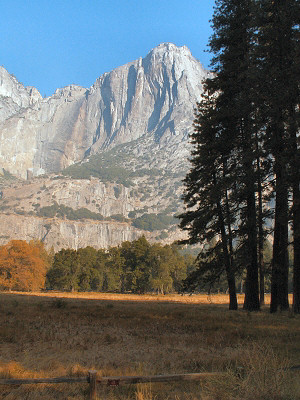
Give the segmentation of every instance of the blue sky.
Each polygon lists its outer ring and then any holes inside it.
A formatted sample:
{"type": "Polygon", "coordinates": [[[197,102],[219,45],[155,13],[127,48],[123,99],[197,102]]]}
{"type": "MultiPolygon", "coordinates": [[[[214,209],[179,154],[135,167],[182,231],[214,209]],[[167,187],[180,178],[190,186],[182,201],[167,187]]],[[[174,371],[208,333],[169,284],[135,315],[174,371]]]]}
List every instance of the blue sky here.
{"type": "Polygon", "coordinates": [[[37,87],[42,95],[50,95],[58,88],[73,83],[86,87],[90,87],[100,75],[126,63],[145,56],[153,48],[163,42],[171,42],[179,46],[187,45],[195,56],[208,68],[210,55],[206,53],[208,40],[212,32],[209,21],[212,16],[214,0],[73,0],[0,0],[0,63],[23,84],[37,87]]]}

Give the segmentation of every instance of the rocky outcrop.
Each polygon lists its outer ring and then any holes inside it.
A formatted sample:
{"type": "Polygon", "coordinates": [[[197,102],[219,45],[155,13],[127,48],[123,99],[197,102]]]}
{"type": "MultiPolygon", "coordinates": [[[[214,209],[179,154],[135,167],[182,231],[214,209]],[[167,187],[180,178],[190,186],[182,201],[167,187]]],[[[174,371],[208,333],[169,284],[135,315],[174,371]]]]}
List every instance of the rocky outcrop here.
{"type": "Polygon", "coordinates": [[[33,87],[25,87],[22,83],[18,82],[16,78],[12,75],[8,73],[4,67],[0,66],[0,122],[8,118],[12,115],[17,114],[21,112],[25,109],[31,106],[35,103],[42,99],[42,97],[37,89],[33,87]]]}
{"type": "Polygon", "coordinates": [[[101,76],[89,90],[72,84],[56,91],[53,96],[43,99],[34,88],[25,88],[2,67],[0,85],[1,110],[0,117],[0,167],[24,179],[46,173],[56,172],[82,159],[86,156],[112,147],[121,143],[127,143],[147,135],[154,142],[169,146],[175,143],[177,147],[186,142],[187,136],[191,129],[194,116],[194,106],[201,96],[202,90],[201,80],[209,74],[191,54],[187,47],[178,47],[169,43],[165,43],[152,50],[146,57],[127,64],[101,76]]]}
{"type": "Polygon", "coordinates": [[[53,247],[55,251],[64,248],[72,248],[76,249],[89,246],[96,248],[107,248],[110,246],[116,246],[125,241],[131,241],[136,239],[142,235],[142,232],[138,230],[126,223],[122,223],[107,221],[100,222],[84,221],[68,221],[56,219],[38,218],[36,217],[0,214],[1,233],[0,238],[0,244],[4,244],[10,239],[20,239],[28,241],[36,239],[42,240],[48,248],[53,247]]]}
{"type": "Polygon", "coordinates": [[[117,245],[126,240],[131,241],[144,234],[150,241],[161,241],[168,244],[184,236],[175,225],[173,221],[162,229],[158,228],[152,231],[138,229],[134,227],[135,218],[140,217],[146,213],[153,215],[172,215],[179,212],[180,206],[178,202],[181,192],[179,184],[172,179],[168,182],[166,177],[153,178],[145,175],[133,178],[129,187],[114,182],[103,182],[97,178],[83,179],[73,179],[69,177],[53,176],[49,178],[39,177],[23,182],[14,181],[2,186],[0,201],[0,221],[1,225],[0,244],[4,244],[11,239],[21,239],[25,240],[38,239],[43,241],[48,248],[52,247],[57,250],[63,247],[70,247],[75,248],[89,246],[101,248],[117,245]],[[67,212],[80,210],[84,212],[76,215],[80,220],[72,220],[74,216],[60,213],[49,218],[49,206],[55,206],[58,210],[61,206],[67,212]],[[94,217],[101,216],[101,221],[89,219],[87,210],[93,213],[94,217]]]}

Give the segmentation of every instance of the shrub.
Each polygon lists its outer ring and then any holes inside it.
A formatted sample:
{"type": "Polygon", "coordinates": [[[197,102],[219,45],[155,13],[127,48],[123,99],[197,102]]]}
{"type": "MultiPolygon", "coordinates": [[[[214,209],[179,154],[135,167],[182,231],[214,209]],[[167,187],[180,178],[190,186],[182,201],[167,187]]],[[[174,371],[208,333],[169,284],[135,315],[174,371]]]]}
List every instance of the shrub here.
{"type": "Polygon", "coordinates": [[[122,184],[127,187],[134,185],[129,178],[133,176],[132,172],[124,168],[114,164],[105,166],[101,163],[101,159],[99,157],[95,156],[88,161],[83,164],[76,164],[66,168],[62,173],[66,176],[70,176],[74,179],[90,179],[91,176],[101,179],[104,182],[114,182],[122,184]]]}
{"type": "Polygon", "coordinates": [[[116,215],[111,215],[111,219],[121,222],[128,222],[128,219],[121,214],[114,214],[116,215]]]}
{"type": "Polygon", "coordinates": [[[114,187],[114,194],[116,198],[119,198],[120,195],[122,191],[123,190],[119,187],[114,187]]]}
{"type": "Polygon", "coordinates": [[[158,235],[156,239],[161,240],[168,238],[168,233],[165,231],[163,231],[159,236],[158,235]]]}
{"type": "Polygon", "coordinates": [[[133,226],[134,226],[139,229],[150,231],[161,230],[165,229],[170,225],[175,223],[176,222],[174,218],[175,217],[165,215],[163,214],[144,214],[140,217],[136,218],[133,222],[133,226]]]}
{"type": "Polygon", "coordinates": [[[55,216],[72,220],[88,219],[97,220],[102,220],[105,218],[101,214],[97,213],[91,211],[86,208],[82,208],[75,210],[70,207],[63,205],[59,205],[55,202],[50,206],[43,207],[38,210],[38,215],[41,216],[51,218],[55,217],[55,216]]]}

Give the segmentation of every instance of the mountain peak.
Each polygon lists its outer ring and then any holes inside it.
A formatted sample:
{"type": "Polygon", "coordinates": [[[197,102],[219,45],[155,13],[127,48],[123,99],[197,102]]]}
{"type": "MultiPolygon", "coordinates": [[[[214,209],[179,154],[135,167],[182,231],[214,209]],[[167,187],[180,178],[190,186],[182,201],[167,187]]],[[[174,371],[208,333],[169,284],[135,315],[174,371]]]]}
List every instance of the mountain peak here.
{"type": "MultiPolygon", "coordinates": [[[[169,149],[172,142],[175,147],[186,141],[192,128],[194,116],[194,107],[203,92],[202,82],[208,73],[194,57],[186,46],[179,47],[172,43],[163,43],[150,51],[146,57],[128,63],[102,75],[89,90],[76,85],[70,85],[56,91],[52,96],[40,102],[34,107],[34,100],[39,97],[33,88],[26,88],[11,76],[3,80],[4,86],[0,87],[0,131],[2,136],[0,156],[0,167],[20,176],[25,177],[42,173],[56,172],[76,162],[80,161],[88,154],[94,154],[112,147],[146,137],[153,143],[159,143],[163,147],[166,143],[169,149]],[[4,105],[1,109],[1,98],[4,105]]],[[[0,74],[0,86],[2,85],[0,74]]]]}
{"type": "Polygon", "coordinates": [[[37,89],[31,86],[26,87],[20,82],[17,79],[14,75],[9,73],[3,66],[0,66],[0,122],[6,119],[12,115],[18,113],[22,108],[26,108],[32,105],[38,101],[42,99],[42,97],[37,89]]]}
{"type": "Polygon", "coordinates": [[[172,52],[181,53],[189,55],[191,55],[191,53],[188,47],[184,45],[182,46],[178,46],[170,42],[163,42],[151,50],[150,52],[159,53],[172,52]]]}
{"type": "Polygon", "coordinates": [[[191,53],[190,49],[186,45],[181,46],[177,46],[173,43],[165,42],[152,49],[144,59],[144,63],[146,70],[151,66],[155,66],[162,63],[162,64],[167,65],[175,71],[176,78],[178,78],[182,73],[184,71],[189,75],[192,80],[194,85],[199,85],[201,82],[204,76],[206,76],[208,72],[203,66],[191,53]],[[202,75],[202,78],[199,76],[202,75]]]}
{"type": "Polygon", "coordinates": [[[183,57],[187,57],[193,59],[194,59],[189,48],[186,46],[178,46],[172,43],[168,42],[165,42],[160,44],[151,50],[148,54],[146,58],[151,57],[159,58],[163,59],[167,57],[171,57],[173,59],[175,55],[176,56],[183,57]]]}

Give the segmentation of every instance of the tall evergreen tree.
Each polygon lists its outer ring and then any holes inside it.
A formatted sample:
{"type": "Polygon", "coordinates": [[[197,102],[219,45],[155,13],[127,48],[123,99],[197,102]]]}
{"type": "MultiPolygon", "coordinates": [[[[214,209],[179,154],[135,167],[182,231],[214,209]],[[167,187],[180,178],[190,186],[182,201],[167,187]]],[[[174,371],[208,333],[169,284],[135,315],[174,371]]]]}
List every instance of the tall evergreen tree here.
{"type": "Polygon", "coordinates": [[[256,87],[256,70],[253,58],[255,45],[256,20],[255,15],[255,3],[251,0],[238,1],[234,0],[221,1],[222,6],[215,13],[214,19],[215,37],[211,41],[211,46],[214,51],[222,52],[213,60],[217,67],[217,81],[220,93],[219,98],[219,107],[223,114],[223,127],[231,134],[232,148],[236,163],[234,173],[237,183],[235,190],[235,195],[239,202],[239,241],[243,251],[246,270],[245,295],[244,308],[248,310],[259,310],[258,267],[257,253],[258,249],[257,232],[256,185],[257,180],[256,163],[257,156],[256,147],[256,135],[257,129],[255,97],[256,87]]]}
{"type": "MultiPolygon", "coordinates": [[[[272,272],[271,299],[270,312],[276,312],[279,306],[283,310],[289,308],[288,295],[288,250],[289,196],[291,181],[298,180],[294,173],[292,180],[289,171],[290,160],[295,160],[295,146],[291,146],[295,120],[292,116],[297,107],[297,93],[299,86],[299,77],[295,73],[295,31],[299,30],[299,2],[295,0],[260,0],[260,15],[259,46],[263,55],[259,61],[262,66],[261,93],[264,106],[260,109],[266,119],[266,139],[264,145],[272,160],[274,180],[275,204],[274,234],[272,272]]],[[[294,161],[293,168],[297,168],[294,161]]]]}
{"type": "Polygon", "coordinates": [[[214,31],[210,43],[214,76],[206,81],[206,95],[214,101],[199,103],[194,135],[192,137],[194,148],[192,155],[192,169],[185,181],[186,186],[185,199],[189,211],[182,214],[181,226],[189,231],[190,240],[200,239],[209,238],[209,232],[204,233],[214,220],[223,221],[218,227],[222,238],[221,226],[225,227],[224,238],[211,250],[206,262],[206,270],[202,267],[202,277],[209,267],[216,276],[213,254],[221,254],[225,266],[226,252],[224,248],[231,249],[234,236],[236,269],[241,259],[247,271],[244,309],[257,311],[264,300],[264,281],[263,248],[266,232],[264,220],[272,214],[266,211],[266,203],[272,195],[275,199],[271,297],[271,311],[288,309],[288,225],[291,214],[294,239],[294,311],[300,313],[300,213],[299,96],[299,53],[300,4],[298,0],[217,0],[212,22],[214,31]],[[212,197],[211,183],[215,185],[220,196],[212,197]],[[227,213],[234,225],[227,225],[223,217],[227,213]],[[207,156],[207,152],[215,153],[215,160],[207,156]],[[292,193],[292,209],[288,209],[292,193]],[[260,273],[260,290],[258,284],[258,269],[260,273]],[[224,148],[218,147],[217,142],[222,143],[224,148]],[[198,200],[195,193],[198,189],[199,195],[198,200]],[[201,209],[200,200],[204,204],[201,209]],[[225,244],[222,251],[218,250],[225,244]]]}
{"type": "Polygon", "coordinates": [[[292,155],[291,162],[292,210],[293,244],[294,256],[293,265],[294,263],[293,280],[293,309],[295,313],[300,313],[300,112],[299,108],[300,100],[300,24],[300,6],[299,2],[293,2],[293,6],[291,11],[294,18],[294,23],[292,29],[292,33],[293,49],[291,54],[293,62],[290,67],[290,85],[292,90],[292,103],[289,112],[289,127],[291,142],[291,151],[292,155]]]}
{"type": "Polygon", "coordinates": [[[181,220],[180,227],[189,232],[189,239],[182,242],[192,244],[197,243],[212,244],[206,254],[200,253],[198,257],[199,268],[192,275],[193,285],[205,275],[207,280],[212,282],[219,278],[225,269],[228,285],[230,302],[229,309],[237,309],[237,304],[235,278],[235,269],[233,263],[232,231],[231,226],[233,222],[232,204],[230,204],[228,196],[230,176],[230,169],[225,154],[229,153],[229,148],[226,149],[226,143],[222,139],[215,98],[208,97],[199,104],[194,125],[194,132],[191,136],[193,147],[191,163],[192,168],[185,178],[185,189],[184,200],[189,210],[179,216],[181,220]]]}
{"type": "MultiPolygon", "coordinates": [[[[256,195],[257,187],[257,138],[258,122],[256,118],[256,105],[255,101],[257,85],[256,66],[254,60],[257,28],[255,22],[256,1],[251,0],[217,0],[213,20],[214,33],[210,41],[210,47],[214,56],[212,63],[214,77],[206,81],[206,92],[215,98],[215,103],[202,113],[199,124],[204,124],[204,115],[215,115],[215,127],[199,126],[193,137],[195,146],[195,135],[205,136],[205,132],[210,132],[211,137],[201,147],[205,146],[209,149],[212,143],[222,143],[222,147],[211,149],[217,162],[220,153],[218,164],[213,164],[217,173],[208,184],[204,179],[203,184],[212,185],[223,188],[224,197],[219,198],[216,209],[224,211],[224,206],[230,197],[231,209],[235,211],[232,220],[240,225],[234,229],[238,234],[238,246],[244,255],[243,260],[247,271],[246,282],[246,290],[244,306],[247,310],[259,310],[258,266],[257,215],[256,195]],[[217,132],[211,133],[217,125],[217,132]]],[[[196,153],[192,153],[194,166],[186,181],[186,192],[193,191],[193,180],[199,187],[199,172],[197,168],[197,163],[202,166],[206,161],[200,160],[199,153],[203,156],[204,150],[200,148],[196,153]]],[[[192,211],[182,215],[182,227],[186,226],[188,219],[196,218],[192,211]]],[[[199,229],[199,223],[194,226],[195,230],[199,229]]],[[[225,246],[221,255],[225,256],[225,246]]],[[[187,207],[193,207],[192,201],[187,207]]],[[[184,200],[189,201],[188,194],[184,200]]],[[[206,218],[211,217],[207,213],[206,218]]],[[[220,212],[218,218],[222,217],[220,212]]]]}
{"type": "MultiPolygon", "coordinates": [[[[292,214],[293,236],[293,240],[294,258],[293,262],[294,266],[293,277],[293,312],[300,314],[300,157],[299,134],[299,116],[297,117],[298,123],[292,124],[292,145],[294,153],[294,156],[292,160],[292,185],[293,197],[292,214]]],[[[296,118],[293,120],[296,121],[296,118]]]]}

